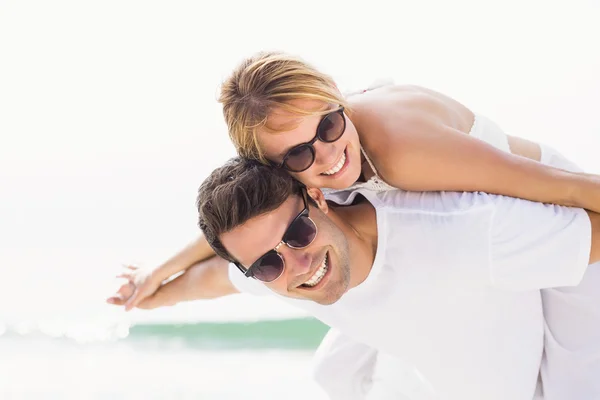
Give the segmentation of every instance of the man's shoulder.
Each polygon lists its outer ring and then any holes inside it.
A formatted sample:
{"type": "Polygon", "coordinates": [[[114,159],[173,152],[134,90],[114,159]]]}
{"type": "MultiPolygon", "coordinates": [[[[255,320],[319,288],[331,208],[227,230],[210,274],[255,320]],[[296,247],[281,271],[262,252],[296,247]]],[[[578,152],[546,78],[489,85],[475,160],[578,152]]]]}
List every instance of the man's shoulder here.
{"type": "Polygon", "coordinates": [[[359,187],[345,190],[326,192],[327,199],[341,205],[349,205],[353,203],[358,195],[362,195],[378,209],[384,209],[389,212],[424,214],[451,214],[471,211],[476,209],[494,207],[495,201],[494,197],[485,193],[477,192],[415,192],[398,189],[381,191],[375,191],[359,187]]]}
{"type": "Polygon", "coordinates": [[[376,200],[378,207],[387,209],[391,212],[430,214],[436,215],[465,213],[483,208],[489,209],[494,207],[494,200],[489,194],[478,192],[417,192],[398,190],[393,190],[389,191],[376,193],[376,200]]]}

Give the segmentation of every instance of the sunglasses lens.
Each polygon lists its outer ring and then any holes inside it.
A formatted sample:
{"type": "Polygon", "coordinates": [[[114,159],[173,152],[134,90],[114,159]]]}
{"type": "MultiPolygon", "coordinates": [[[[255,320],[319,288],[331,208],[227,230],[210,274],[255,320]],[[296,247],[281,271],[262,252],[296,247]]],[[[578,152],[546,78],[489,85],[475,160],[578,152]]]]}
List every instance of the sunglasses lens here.
{"type": "Polygon", "coordinates": [[[317,231],[315,224],[308,216],[302,215],[295,220],[288,230],[285,238],[284,239],[288,246],[294,248],[303,248],[309,246],[313,241],[316,235],[317,231]]]}
{"type": "Polygon", "coordinates": [[[255,278],[263,282],[271,282],[278,278],[281,274],[284,268],[284,263],[282,258],[275,252],[270,252],[262,257],[260,261],[252,267],[252,273],[255,278]]]}
{"type": "Polygon", "coordinates": [[[307,144],[305,145],[300,145],[294,148],[288,153],[285,161],[285,165],[288,170],[294,172],[300,172],[305,170],[311,166],[314,161],[314,153],[312,147],[307,144]]]}
{"type": "Polygon", "coordinates": [[[335,112],[328,115],[323,119],[319,125],[318,130],[318,135],[321,140],[325,142],[333,142],[337,140],[341,137],[345,130],[345,125],[346,123],[345,118],[341,112],[335,112]]]}

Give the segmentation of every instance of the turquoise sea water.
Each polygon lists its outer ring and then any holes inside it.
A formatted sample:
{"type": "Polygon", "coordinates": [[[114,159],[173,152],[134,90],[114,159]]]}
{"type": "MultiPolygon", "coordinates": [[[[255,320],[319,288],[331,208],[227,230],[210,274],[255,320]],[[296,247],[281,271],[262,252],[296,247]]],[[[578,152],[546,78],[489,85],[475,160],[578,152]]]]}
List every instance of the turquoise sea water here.
{"type": "Polygon", "coordinates": [[[248,322],[207,323],[166,325],[159,324],[149,325],[139,325],[131,327],[128,339],[135,342],[158,341],[177,341],[188,348],[193,349],[221,349],[225,350],[242,349],[275,349],[308,350],[316,349],[328,329],[326,325],[312,318],[301,318],[297,319],[248,322]]]}

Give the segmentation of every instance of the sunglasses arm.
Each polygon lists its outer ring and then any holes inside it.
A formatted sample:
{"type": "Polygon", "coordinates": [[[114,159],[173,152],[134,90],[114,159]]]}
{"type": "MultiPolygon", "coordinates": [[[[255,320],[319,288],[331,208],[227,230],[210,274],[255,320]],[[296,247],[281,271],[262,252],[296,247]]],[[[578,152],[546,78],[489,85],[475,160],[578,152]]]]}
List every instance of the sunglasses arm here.
{"type": "Polygon", "coordinates": [[[246,270],[241,264],[236,261],[232,261],[236,267],[240,270],[240,272],[244,274],[244,276],[249,277],[251,276],[250,271],[250,269],[246,270]]]}

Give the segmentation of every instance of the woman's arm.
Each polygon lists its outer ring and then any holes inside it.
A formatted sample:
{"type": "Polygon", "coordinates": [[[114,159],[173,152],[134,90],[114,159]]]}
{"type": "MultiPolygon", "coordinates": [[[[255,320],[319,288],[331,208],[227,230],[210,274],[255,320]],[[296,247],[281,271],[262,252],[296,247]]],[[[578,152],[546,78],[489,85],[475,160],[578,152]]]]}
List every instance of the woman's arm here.
{"type": "Polygon", "coordinates": [[[382,178],[391,185],[408,190],[425,191],[447,190],[462,191],[479,191],[510,196],[539,202],[584,208],[600,212],[600,176],[571,172],[552,167],[530,159],[505,152],[450,126],[437,116],[440,110],[420,106],[402,110],[392,106],[386,110],[381,108],[371,113],[371,117],[362,120],[361,140],[382,178]]]}

